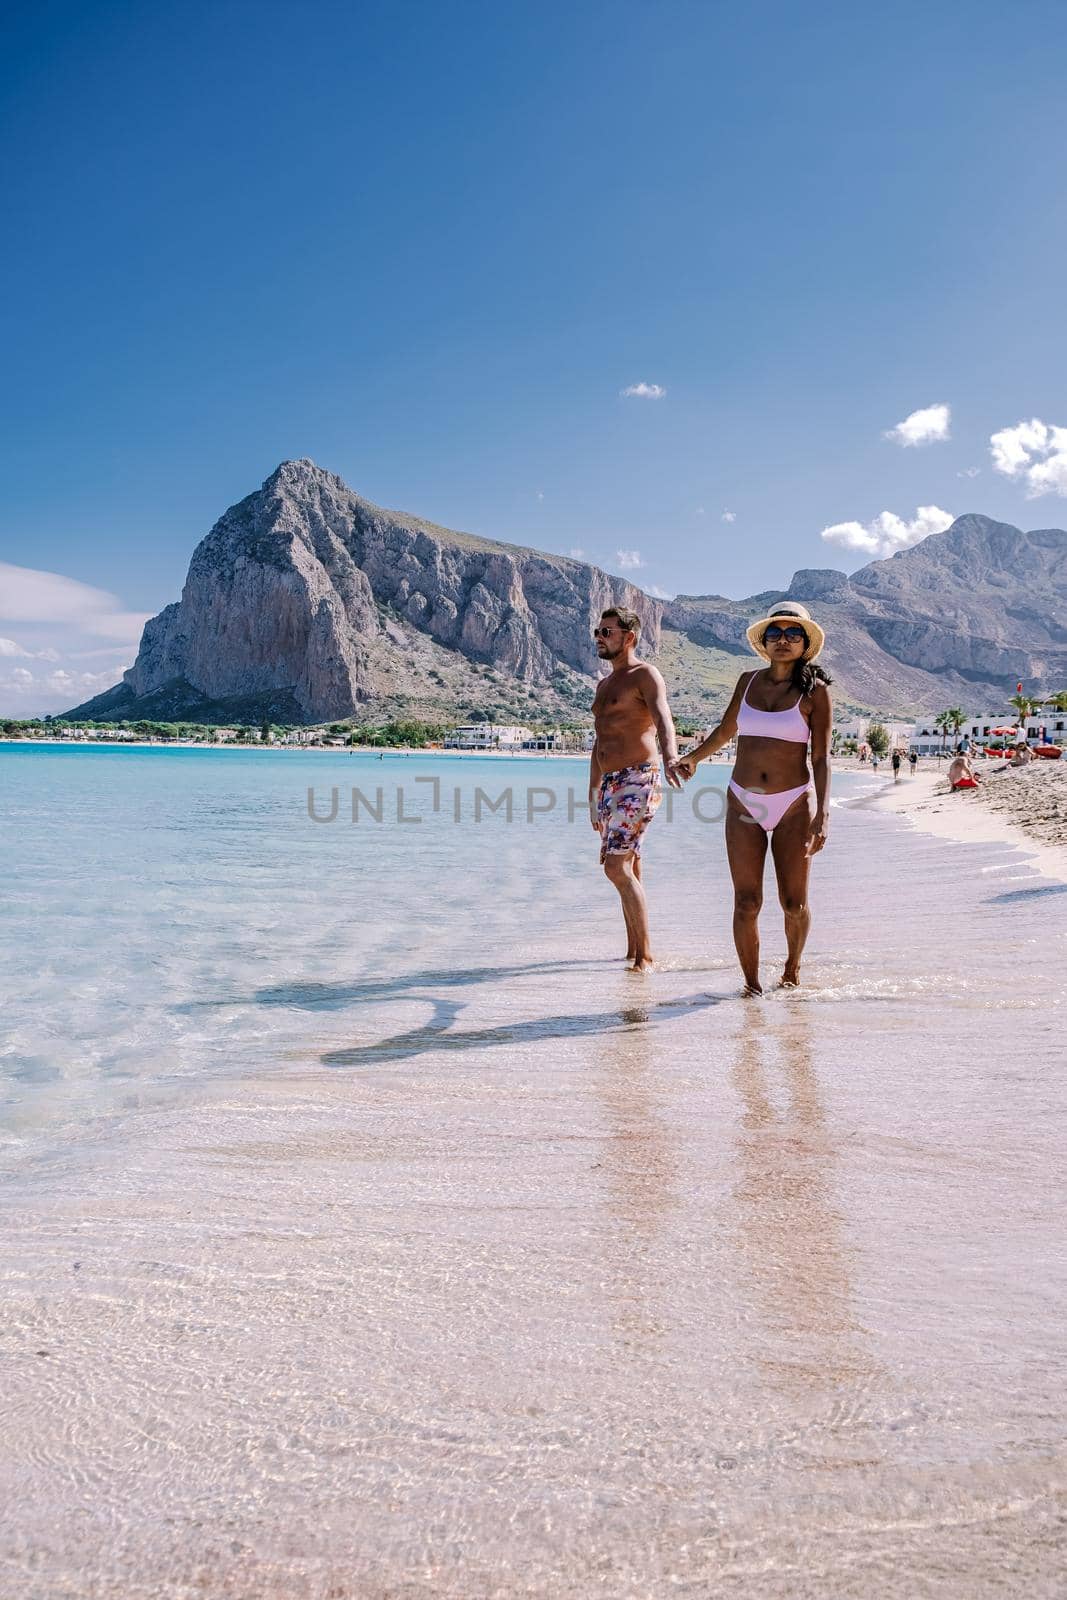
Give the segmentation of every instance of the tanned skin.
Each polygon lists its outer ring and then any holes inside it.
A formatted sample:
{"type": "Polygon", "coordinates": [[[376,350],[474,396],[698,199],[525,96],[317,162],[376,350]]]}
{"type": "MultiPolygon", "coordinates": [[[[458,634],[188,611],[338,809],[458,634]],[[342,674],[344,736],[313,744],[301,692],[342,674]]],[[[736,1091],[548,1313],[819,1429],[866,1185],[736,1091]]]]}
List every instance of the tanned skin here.
{"type": "MultiPolygon", "coordinates": [[[[672,788],[681,788],[681,778],[673,771],[677,758],[676,736],[663,678],[656,668],[636,659],[636,634],[623,629],[617,618],[605,615],[595,636],[598,657],[612,669],[598,685],[593,702],[595,737],[591,756],[589,780],[590,813],[594,830],[599,832],[596,814],[597,793],[602,774],[657,761],[662,751],[666,780],[672,788]]],[[[627,957],[634,971],[648,971],[653,965],[648,926],[647,905],[641,879],[640,857],[631,852],[607,855],[603,871],[619,892],[627,933],[627,957]]]]}
{"type": "MultiPolygon", "coordinates": [[[[799,987],[801,958],[810,927],[808,892],[811,859],[827,842],[830,771],[829,746],[833,712],[829,690],[821,684],[799,700],[800,710],[810,724],[811,773],[816,795],[800,794],[769,837],[787,938],[787,956],[780,984],[785,987],[799,987]]],[[[727,792],[726,849],[735,891],[733,933],[747,994],[760,994],[758,917],[761,908],[768,835],[747,813],[732,791],[727,792]]],[[[770,665],[740,678],[722,720],[706,739],[677,762],[675,771],[688,780],[699,762],[723,747],[736,736],[738,711],[747,686],[750,706],[770,712],[786,710],[798,703],[791,677],[794,662],[803,656],[805,644],[782,637],[770,645],[770,665]]],[[[739,737],[733,780],[747,790],[775,793],[807,783],[809,776],[807,745],[764,737],[739,737]]]]}

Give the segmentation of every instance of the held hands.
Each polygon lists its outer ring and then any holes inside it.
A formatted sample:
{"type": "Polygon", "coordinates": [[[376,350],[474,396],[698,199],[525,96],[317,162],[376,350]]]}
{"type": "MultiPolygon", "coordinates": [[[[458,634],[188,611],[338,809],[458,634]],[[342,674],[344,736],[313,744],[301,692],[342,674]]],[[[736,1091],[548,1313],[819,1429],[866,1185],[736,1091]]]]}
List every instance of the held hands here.
{"type": "Polygon", "coordinates": [[[664,759],[663,766],[667,784],[674,789],[680,789],[682,785],[682,780],[678,769],[680,764],[677,757],[671,760],[664,759]]]}
{"type": "Polygon", "coordinates": [[[665,764],[669,783],[676,788],[681,787],[681,781],[687,781],[693,777],[698,764],[691,752],[689,754],[677,757],[672,761],[665,764]]]}

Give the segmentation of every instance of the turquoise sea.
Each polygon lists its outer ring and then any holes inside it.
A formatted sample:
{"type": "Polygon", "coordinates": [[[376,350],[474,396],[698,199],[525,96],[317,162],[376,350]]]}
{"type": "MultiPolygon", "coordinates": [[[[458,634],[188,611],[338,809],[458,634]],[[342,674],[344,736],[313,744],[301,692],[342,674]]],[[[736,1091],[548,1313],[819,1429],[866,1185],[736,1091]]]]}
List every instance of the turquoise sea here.
{"type": "MultiPolygon", "coordinates": [[[[661,1596],[1052,1596],[1062,1564],[1064,1033],[1067,1010],[1067,886],[1039,876],[1016,850],[933,839],[868,804],[882,779],[838,774],[830,846],[814,866],[813,929],[802,992],[740,999],[720,821],[727,766],[710,766],[649,829],[645,860],[658,972],[626,971],[620,917],[584,810],[585,760],[0,745],[4,895],[0,917],[4,1446],[0,1462],[0,1593],[38,1600],[156,1597],[661,1596]]],[[[782,960],[780,920],[770,877],[763,918],[766,979],[782,960]]]]}

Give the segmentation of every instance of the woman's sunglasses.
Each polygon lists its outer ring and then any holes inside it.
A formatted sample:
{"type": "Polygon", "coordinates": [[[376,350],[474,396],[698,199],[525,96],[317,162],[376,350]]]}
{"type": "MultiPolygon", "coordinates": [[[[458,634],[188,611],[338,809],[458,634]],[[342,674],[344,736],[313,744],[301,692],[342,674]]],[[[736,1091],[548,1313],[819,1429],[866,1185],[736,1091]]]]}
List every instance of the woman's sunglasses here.
{"type": "Polygon", "coordinates": [[[801,627],[795,626],[783,628],[777,625],[771,625],[765,631],[763,637],[765,643],[770,642],[772,643],[784,638],[788,643],[808,642],[807,634],[801,627]]]}

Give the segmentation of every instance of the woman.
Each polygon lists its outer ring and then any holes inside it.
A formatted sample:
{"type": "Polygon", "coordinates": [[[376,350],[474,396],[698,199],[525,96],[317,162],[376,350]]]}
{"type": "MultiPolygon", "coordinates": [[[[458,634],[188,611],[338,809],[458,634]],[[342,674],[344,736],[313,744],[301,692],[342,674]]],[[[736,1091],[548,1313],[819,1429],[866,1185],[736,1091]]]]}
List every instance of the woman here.
{"type": "Polygon", "coordinates": [[[811,857],[826,845],[829,795],[829,744],[832,716],[828,674],[813,663],[825,644],[823,631],[801,604],[780,601],[769,615],[747,629],[749,644],[769,665],[740,677],[723,719],[709,737],[673,765],[680,777],[691,778],[699,762],[737,737],[737,756],[727,795],[726,845],[735,894],[733,934],[748,994],[760,994],[758,924],[767,847],[770,840],[787,938],[787,957],[780,985],[799,986],[801,957],[809,929],[808,886],[811,857]]]}

